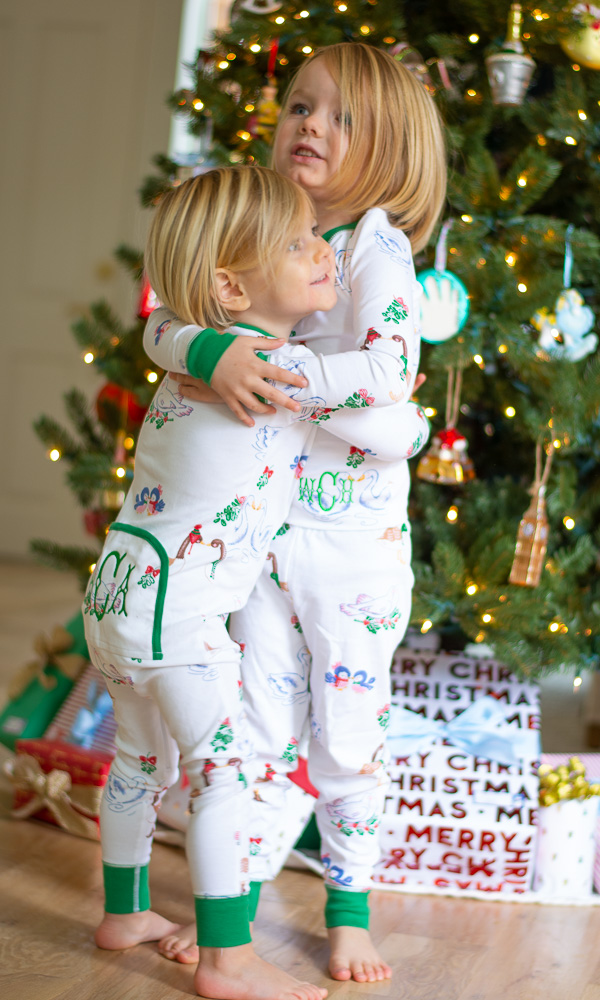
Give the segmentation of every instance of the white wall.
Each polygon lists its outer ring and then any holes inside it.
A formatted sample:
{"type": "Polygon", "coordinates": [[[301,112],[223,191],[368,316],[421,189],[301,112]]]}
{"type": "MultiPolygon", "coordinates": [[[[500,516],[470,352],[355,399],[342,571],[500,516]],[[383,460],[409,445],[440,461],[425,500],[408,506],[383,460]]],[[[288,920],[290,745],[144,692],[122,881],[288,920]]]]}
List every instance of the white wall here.
{"type": "Polygon", "coordinates": [[[113,262],[112,251],[121,241],[142,247],[149,215],[140,208],[136,189],[152,169],[151,156],[168,148],[170,115],[164,101],[175,83],[182,0],[29,0],[5,5],[0,17],[0,133],[4,150],[0,162],[0,292],[3,309],[0,391],[4,421],[1,437],[0,555],[25,556],[32,536],[69,544],[90,543],[82,528],[82,513],[64,482],[65,466],[49,462],[31,424],[39,414],[49,414],[69,426],[62,404],[62,393],[77,385],[93,397],[101,383],[81,360],[69,326],[94,299],[106,298],[126,322],[134,316],[136,303],[132,285],[113,262]]]}

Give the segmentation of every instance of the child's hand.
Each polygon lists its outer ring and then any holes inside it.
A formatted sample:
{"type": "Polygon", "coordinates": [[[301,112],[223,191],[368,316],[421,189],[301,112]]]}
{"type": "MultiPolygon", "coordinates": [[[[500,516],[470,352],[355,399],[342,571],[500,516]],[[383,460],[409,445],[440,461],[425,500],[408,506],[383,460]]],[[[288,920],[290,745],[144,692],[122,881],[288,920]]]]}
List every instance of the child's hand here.
{"type": "Polygon", "coordinates": [[[261,359],[254,352],[268,352],[283,346],[284,340],[267,340],[263,337],[252,338],[240,336],[236,338],[223,354],[215,367],[211,381],[211,386],[239,419],[248,426],[254,426],[254,422],[244,408],[260,414],[275,413],[274,408],[259,401],[257,394],[272,403],[296,412],[300,411],[300,404],[264,380],[268,378],[298,387],[305,387],[309,384],[304,377],[280,368],[261,359]]]}
{"type": "Polygon", "coordinates": [[[178,383],[179,390],[184,397],[198,402],[211,403],[223,403],[223,401],[216,391],[200,379],[185,373],[168,371],[169,379],[178,383]]]}

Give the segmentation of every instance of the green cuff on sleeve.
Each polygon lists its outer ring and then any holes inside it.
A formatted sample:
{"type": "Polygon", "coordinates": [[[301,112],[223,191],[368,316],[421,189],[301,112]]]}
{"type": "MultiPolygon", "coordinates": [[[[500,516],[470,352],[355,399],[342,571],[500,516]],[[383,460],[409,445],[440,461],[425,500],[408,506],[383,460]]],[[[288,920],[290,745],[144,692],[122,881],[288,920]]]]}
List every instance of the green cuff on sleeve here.
{"type": "Polygon", "coordinates": [[[186,360],[188,370],[191,375],[202,379],[206,384],[210,385],[213,373],[218,362],[225,351],[236,338],[235,334],[226,333],[220,334],[212,328],[206,328],[198,333],[189,346],[186,360]]]}

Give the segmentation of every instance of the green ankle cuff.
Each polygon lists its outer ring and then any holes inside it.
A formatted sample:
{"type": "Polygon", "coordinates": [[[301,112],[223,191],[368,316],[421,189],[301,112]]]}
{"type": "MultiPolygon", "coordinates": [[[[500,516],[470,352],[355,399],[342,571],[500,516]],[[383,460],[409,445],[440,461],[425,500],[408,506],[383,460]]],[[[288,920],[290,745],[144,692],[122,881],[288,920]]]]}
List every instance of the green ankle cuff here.
{"type": "Polygon", "coordinates": [[[233,897],[195,897],[195,906],[197,930],[197,942],[200,947],[233,947],[252,942],[249,927],[249,894],[233,897]]]}
{"type": "Polygon", "coordinates": [[[248,898],[248,910],[249,922],[252,923],[255,918],[259,900],[262,883],[258,881],[250,881],[250,890],[248,898]]]}
{"type": "Polygon", "coordinates": [[[327,899],[325,907],[325,923],[327,928],[342,926],[352,926],[369,929],[369,914],[368,891],[343,891],[326,885],[327,899]]]}
{"type": "Polygon", "coordinates": [[[149,866],[116,866],[103,863],[103,875],[105,894],[105,912],[116,914],[124,914],[144,911],[150,909],[149,875],[149,866]]]}

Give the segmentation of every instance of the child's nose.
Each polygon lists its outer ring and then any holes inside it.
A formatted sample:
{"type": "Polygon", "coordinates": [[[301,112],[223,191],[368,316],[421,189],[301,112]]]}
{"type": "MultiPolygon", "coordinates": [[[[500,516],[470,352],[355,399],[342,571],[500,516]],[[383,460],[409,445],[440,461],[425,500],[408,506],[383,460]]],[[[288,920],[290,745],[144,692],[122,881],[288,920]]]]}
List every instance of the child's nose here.
{"type": "Polygon", "coordinates": [[[319,262],[326,262],[330,265],[333,264],[334,257],[332,248],[330,246],[322,237],[318,237],[317,245],[315,251],[315,259],[319,262]]]}
{"type": "Polygon", "coordinates": [[[323,125],[321,117],[315,111],[302,119],[302,130],[307,133],[312,134],[319,135],[323,133],[323,125]]]}

